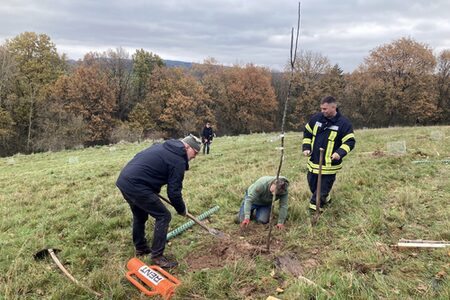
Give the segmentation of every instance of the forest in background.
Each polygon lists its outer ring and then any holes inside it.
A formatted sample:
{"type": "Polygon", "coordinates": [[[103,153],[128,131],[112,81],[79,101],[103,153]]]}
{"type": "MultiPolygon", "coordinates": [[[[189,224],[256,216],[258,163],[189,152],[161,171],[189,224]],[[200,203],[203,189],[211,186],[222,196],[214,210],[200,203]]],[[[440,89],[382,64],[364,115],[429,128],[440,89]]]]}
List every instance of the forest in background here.
{"type": "MultiPolygon", "coordinates": [[[[65,54],[60,54],[48,35],[25,32],[0,44],[0,156],[75,148],[116,143],[122,140],[137,141],[148,138],[178,138],[190,132],[198,134],[206,121],[210,121],[218,135],[235,135],[279,130],[284,104],[287,98],[288,78],[287,74],[251,64],[244,65],[224,66],[213,58],[208,58],[201,64],[192,64],[191,68],[169,68],[157,54],[140,49],[131,55],[121,48],[100,53],[96,52],[87,53],[82,60],[70,64],[65,54]]],[[[450,48],[436,53],[427,45],[410,38],[401,38],[371,50],[355,71],[347,73],[320,53],[305,51],[299,53],[295,66],[291,96],[288,103],[287,130],[302,130],[307,118],[319,109],[319,100],[327,94],[337,98],[341,110],[353,123],[356,128],[445,124],[450,124],[450,48]]]]}

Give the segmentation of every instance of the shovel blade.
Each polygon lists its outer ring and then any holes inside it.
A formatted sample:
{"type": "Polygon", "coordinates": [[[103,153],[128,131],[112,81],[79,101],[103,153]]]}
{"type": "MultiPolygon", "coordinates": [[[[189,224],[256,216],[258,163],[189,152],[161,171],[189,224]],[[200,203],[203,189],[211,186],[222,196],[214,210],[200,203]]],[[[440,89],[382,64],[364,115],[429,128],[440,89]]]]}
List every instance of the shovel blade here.
{"type": "Polygon", "coordinates": [[[47,249],[43,249],[35,253],[33,256],[35,260],[41,260],[46,258],[50,256],[50,251],[48,250],[53,250],[54,253],[57,253],[61,251],[60,249],[50,248],[45,248],[47,249]]]}
{"type": "Polygon", "coordinates": [[[212,228],[211,228],[207,231],[209,231],[209,233],[217,237],[222,238],[226,236],[224,233],[216,229],[212,228]]]}

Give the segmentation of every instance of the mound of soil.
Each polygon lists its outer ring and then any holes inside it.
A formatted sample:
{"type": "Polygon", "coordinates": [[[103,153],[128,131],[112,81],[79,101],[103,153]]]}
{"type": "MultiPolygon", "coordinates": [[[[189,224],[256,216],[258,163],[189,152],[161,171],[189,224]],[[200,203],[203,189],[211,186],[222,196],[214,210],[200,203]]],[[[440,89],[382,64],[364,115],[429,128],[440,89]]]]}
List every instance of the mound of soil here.
{"type": "MultiPolygon", "coordinates": [[[[270,255],[266,248],[268,231],[267,227],[263,225],[252,224],[244,230],[240,230],[238,226],[234,232],[227,234],[220,238],[213,238],[210,242],[203,245],[191,255],[186,260],[191,269],[195,270],[213,268],[219,268],[224,266],[228,263],[241,259],[246,258],[250,259],[259,255],[270,255]]],[[[271,241],[270,252],[274,252],[278,250],[282,247],[282,243],[280,239],[274,236],[274,232],[273,230],[271,241]]]]}
{"type": "Polygon", "coordinates": [[[296,277],[300,276],[310,269],[312,269],[320,265],[320,261],[316,259],[319,250],[315,248],[304,252],[300,255],[295,253],[281,254],[284,244],[282,239],[283,233],[273,229],[271,237],[270,251],[267,251],[267,245],[268,227],[264,225],[251,224],[248,228],[242,230],[237,226],[233,231],[223,235],[221,238],[212,238],[200,246],[201,247],[185,259],[191,270],[213,269],[223,267],[238,260],[251,260],[257,256],[264,256],[269,258],[273,262],[277,272],[282,272],[290,274],[296,277]]]}

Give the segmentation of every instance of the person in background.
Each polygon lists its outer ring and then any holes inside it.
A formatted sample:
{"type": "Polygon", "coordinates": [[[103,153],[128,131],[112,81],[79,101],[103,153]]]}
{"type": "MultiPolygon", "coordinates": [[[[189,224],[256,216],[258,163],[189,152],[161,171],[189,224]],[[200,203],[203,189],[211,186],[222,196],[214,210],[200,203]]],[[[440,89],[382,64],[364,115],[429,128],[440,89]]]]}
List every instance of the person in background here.
{"type": "Polygon", "coordinates": [[[209,154],[210,150],[210,145],[212,142],[214,135],[213,129],[212,128],[210,122],[207,121],[204,128],[203,127],[202,135],[203,149],[203,153],[204,155],[206,150],[206,154],[209,154]]]}
{"type": "Polygon", "coordinates": [[[319,170],[320,147],[324,149],[324,159],[322,167],[322,175],[320,191],[320,204],[321,208],[331,202],[330,192],[336,177],[336,172],[342,168],[342,160],[355,146],[355,137],[351,122],[339,112],[335,98],[331,96],[327,96],[322,99],[320,104],[321,112],[314,114],[305,126],[302,149],[305,156],[309,156],[307,178],[310,190],[312,193],[309,208],[312,212],[317,210],[316,205],[316,193],[319,170]]]}
{"type": "Polygon", "coordinates": [[[190,135],[180,140],[169,140],[161,144],[156,144],[138,153],[122,170],[117,180],[116,185],[129,205],[133,216],[133,224],[132,237],[137,256],[151,254],[152,263],[164,268],[172,268],[177,266],[177,262],[168,260],[163,254],[165,249],[167,232],[172,215],[158,197],[162,186],[167,184],[167,193],[172,205],[179,215],[186,215],[187,209],[182,196],[183,181],[185,172],[189,169],[189,161],[195,157],[201,148],[200,138],[190,135]],[[152,244],[149,247],[145,234],[145,225],[148,219],[148,215],[152,216],[155,220],[152,244]]]}
{"type": "Polygon", "coordinates": [[[255,213],[255,218],[258,223],[266,224],[269,222],[270,212],[272,206],[273,194],[276,189],[276,194],[275,201],[279,200],[279,212],[278,221],[276,227],[279,229],[284,229],[288,210],[288,190],[289,182],[287,178],[280,176],[277,181],[275,176],[263,176],[255,182],[246,190],[244,198],[242,202],[238,218],[241,228],[246,227],[250,222],[253,212],[255,213]]]}

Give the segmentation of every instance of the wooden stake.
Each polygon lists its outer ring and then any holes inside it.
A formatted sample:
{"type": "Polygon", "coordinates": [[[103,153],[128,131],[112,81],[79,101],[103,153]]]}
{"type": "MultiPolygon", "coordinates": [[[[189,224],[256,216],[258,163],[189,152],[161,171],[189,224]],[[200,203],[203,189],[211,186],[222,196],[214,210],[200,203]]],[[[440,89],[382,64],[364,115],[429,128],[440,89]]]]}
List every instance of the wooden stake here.
{"type": "Polygon", "coordinates": [[[314,286],[318,288],[328,296],[331,297],[332,295],[326,290],[311,280],[305,277],[300,275],[299,277],[298,275],[298,279],[299,279],[310,285],[314,286]]]}
{"type": "Polygon", "coordinates": [[[400,239],[396,246],[402,248],[441,248],[450,247],[450,242],[448,241],[442,241],[422,240],[412,240],[400,239]]]}
{"type": "Polygon", "coordinates": [[[316,211],[314,216],[312,220],[312,226],[316,225],[320,215],[321,195],[321,189],[322,169],[324,152],[324,148],[320,148],[319,165],[319,172],[317,181],[316,194],[316,211]]]}

